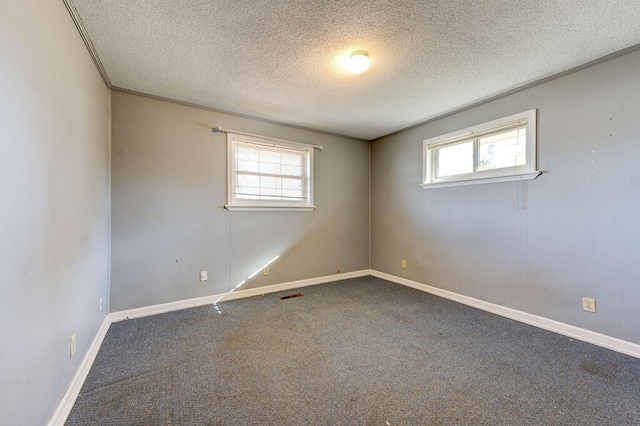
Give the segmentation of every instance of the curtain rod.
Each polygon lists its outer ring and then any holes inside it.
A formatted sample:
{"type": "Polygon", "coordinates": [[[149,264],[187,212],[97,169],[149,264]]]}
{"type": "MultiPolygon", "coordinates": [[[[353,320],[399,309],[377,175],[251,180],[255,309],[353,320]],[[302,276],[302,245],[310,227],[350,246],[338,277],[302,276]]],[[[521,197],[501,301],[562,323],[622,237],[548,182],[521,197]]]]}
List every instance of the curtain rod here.
{"type": "MultiPolygon", "coordinates": [[[[286,142],[290,142],[285,140],[256,134],[228,129],[223,128],[220,126],[211,128],[213,133],[230,133],[256,137],[277,141],[286,142]]],[[[323,151],[323,145],[312,145],[315,150],[323,151]]]]}

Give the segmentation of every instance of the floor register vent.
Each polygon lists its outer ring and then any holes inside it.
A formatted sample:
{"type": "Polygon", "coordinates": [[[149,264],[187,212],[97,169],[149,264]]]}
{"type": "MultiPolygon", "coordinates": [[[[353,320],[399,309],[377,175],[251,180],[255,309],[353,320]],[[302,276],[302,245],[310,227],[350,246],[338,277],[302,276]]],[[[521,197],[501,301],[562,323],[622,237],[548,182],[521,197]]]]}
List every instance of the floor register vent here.
{"type": "Polygon", "coordinates": [[[300,293],[296,293],[296,294],[289,295],[281,297],[279,298],[282,300],[284,300],[292,298],[302,297],[304,295],[300,293]]]}

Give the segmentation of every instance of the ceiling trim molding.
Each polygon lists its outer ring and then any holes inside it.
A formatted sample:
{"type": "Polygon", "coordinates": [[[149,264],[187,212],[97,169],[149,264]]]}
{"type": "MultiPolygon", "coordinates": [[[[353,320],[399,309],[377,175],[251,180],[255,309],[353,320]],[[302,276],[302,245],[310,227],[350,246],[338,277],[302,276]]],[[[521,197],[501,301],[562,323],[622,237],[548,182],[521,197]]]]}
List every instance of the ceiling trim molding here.
{"type": "Polygon", "coordinates": [[[563,77],[586,69],[599,64],[625,55],[640,49],[640,43],[626,48],[567,70],[535,81],[488,97],[464,106],[419,122],[376,138],[369,140],[372,142],[385,138],[399,134],[404,132],[439,120],[505,97],[537,86],[563,77]]]}
{"type": "Polygon", "coordinates": [[[339,133],[291,124],[285,122],[267,119],[254,116],[215,108],[204,105],[187,102],[114,86],[112,84],[72,0],[62,0],[69,13],[107,88],[116,91],[206,110],[292,128],[359,141],[372,142],[398,134],[439,120],[488,103],[563,77],[586,69],[599,64],[625,55],[640,49],[640,43],[628,47],[550,76],[480,99],[471,103],[438,115],[428,118],[386,134],[370,139],[360,138],[339,133]]]}
{"type": "Polygon", "coordinates": [[[62,0],[67,9],[83,41],[107,88],[111,88],[112,86],[110,80],[94,46],[88,34],[72,0],[62,0]]]}
{"type": "Polygon", "coordinates": [[[306,131],[337,137],[344,138],[356,141],[367,142],[372,142],[370,140],[328,131],[302,126],[292,124],[258,117],[250,115],[233,112],[215,108],[199,104],[192,103],[136,91],[116,86],[111,86],[110,89],[114,91],[139,96],[161,101],[205,110],[209,111],[262,122],[275,125],[306,131]]]}

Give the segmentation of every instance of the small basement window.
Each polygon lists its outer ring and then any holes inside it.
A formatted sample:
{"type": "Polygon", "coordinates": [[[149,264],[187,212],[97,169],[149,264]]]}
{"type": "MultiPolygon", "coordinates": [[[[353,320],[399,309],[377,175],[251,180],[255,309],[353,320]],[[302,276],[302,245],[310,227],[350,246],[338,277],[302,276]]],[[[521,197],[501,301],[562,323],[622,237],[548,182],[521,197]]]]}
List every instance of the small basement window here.
{"type": "Polygon", "coordinates": [[[426,189],[447,186],[465,185],[516,180],[534,179],[541,173],[537,171],[536,156],[536,109],[528,111],[433,138],[424,141],[423,149],[424,163],[424,173],[422,187],[426,189]]]}
{"type": "Polygon", "coordinates": [[[316,207],[313,204],[313,146],[289,141],[228,133],[227,138],[228,176],[228,203],[225,207],[229,210],[311,210],[316,207]]]}

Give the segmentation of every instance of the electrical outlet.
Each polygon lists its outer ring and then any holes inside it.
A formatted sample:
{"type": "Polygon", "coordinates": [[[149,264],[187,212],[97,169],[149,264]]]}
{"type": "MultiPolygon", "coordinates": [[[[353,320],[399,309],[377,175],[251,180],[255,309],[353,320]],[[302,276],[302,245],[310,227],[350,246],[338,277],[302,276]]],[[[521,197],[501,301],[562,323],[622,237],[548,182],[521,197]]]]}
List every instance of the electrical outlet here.
{"type": "Polygon", "coordinates": [[[101,312],[103,309],[103,299],[101,296],[99,299],[99,311],[101,312]]]}
{"type": "Polygon", "coordinates": [[[269,275],[269,265],[268,265],[263,268],[263,275],[269,275]]]}
{"type": "Polygon", "coordinates": [[[76,333],[75,333],[71,336],[70,343],[70,357],[73,357],[76,351],[76,333]]]}
{"type": "Polygon", "coordinates": [[[200,282],[203,282],[208,280],[208,272],[206,271],[200,271],[200,282]]]}
{"type": "Polygon", "coordinates": [[[402,259],[401,262],[401,267],[403,268],[407,268],[407,261],[404,259],[402,259]]]}
{"type": "Polygon", "coordinates": [[[596,312],[596,302],[594,298],[590,298],[584,297],[582,298],[583,304],[583,310],[587,312],[597,313],[596,312]]]}

